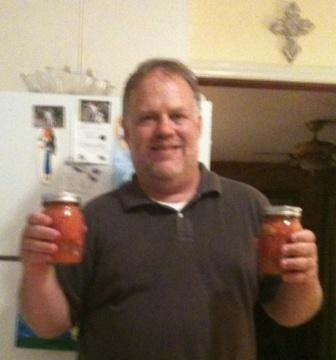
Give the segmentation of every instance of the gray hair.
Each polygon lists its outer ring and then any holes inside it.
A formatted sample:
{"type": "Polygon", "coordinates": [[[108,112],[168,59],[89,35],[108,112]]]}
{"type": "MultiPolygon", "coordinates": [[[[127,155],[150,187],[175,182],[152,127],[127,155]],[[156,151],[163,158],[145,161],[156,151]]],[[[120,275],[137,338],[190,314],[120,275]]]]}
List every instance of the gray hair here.
{"type": "Polygon", "coordinates": [[[187,82],[193,92],[196,103],[199,109],[200,105],[201,94],[199,86],[198,81],[194,73],[185,65],[178,60],[170,59],[165,59],[155,58],[143,62],[139,65],[133,74],[131,74],[127,81],[124,89],[123,100],[123,117],[125,118],[127,114],[128,110],[129,101],[131,92],[134,90],[147,75],[157,69],[161,69],[165,73],[179,76],[187,82]]]}

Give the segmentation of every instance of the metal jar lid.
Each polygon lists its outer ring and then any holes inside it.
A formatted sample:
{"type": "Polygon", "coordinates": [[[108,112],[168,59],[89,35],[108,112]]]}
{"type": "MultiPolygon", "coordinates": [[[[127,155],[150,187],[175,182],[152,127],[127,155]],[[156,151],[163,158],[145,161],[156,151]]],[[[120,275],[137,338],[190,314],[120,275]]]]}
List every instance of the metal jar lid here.
{"type": "Polygon", "coordinates": [[[269,206],[264,209],[264,215],[273,215],[288,216],[292,216],[301,217],[302,215],[302,208],[294,206],[284,205],[280,205],[276,206],[269,206]]]}
{"type": "Polygon", "coordinates": [[[62,191],[63,192],[55,193],[46,193],[42,195],[42,204],[45,205],[49,203],[53,203],[58,202],[75,204],[80,205],[81,201],[81,200],[79,196],[75,194],[70,192],[62,191]]]}

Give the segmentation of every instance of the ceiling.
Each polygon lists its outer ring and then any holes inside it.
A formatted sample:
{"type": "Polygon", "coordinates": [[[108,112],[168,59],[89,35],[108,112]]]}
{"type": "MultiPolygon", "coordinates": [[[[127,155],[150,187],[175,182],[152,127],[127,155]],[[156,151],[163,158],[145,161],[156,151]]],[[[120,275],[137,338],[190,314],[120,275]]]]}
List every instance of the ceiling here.
{"type": "MultiPolygon", "coordinates": [[[[207,86],[201,86],[202,93],[213,103],[212,145],[211,156],[212,161],[272,162],[283,162],[287,160],[286,156],[276,154],[290,151],[296,143],[310,140],[312,135],[304,123],[317,118],[331,118],[336,119],[336,91],[300,90],[280,89],[207,86]],[[274,155],[256,154],[261,152],[274,152],[274,155]]],[[[336,142],[336,125],[328,125],[319,132],[319,139],[329,141],[336,142]]]]}

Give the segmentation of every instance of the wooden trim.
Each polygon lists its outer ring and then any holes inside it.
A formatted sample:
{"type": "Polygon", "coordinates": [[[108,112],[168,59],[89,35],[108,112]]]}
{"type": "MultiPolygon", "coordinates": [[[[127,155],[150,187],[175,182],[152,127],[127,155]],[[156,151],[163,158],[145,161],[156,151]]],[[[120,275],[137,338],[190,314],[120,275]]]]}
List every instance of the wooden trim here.
{"type": "Polygon", "coordinates": [[[299,86],[299,88],[307,86],[317,88],[329,89],[329,85],[336,86],[336,68],[331,66],[295,66],[275,64],[242,63],[233,63],[213,61],[200,61],[194,60],[191,65],[194,72],[199,79],[203,78],[208,79],[212,82],[214,80],[223,83],[219,86],[224,86],[225,81],[232,82],[238,86],[243,86],[241,82],[262,83],[268,83],[281,86],[283,84],[290,89],[299,86]]]}
{"type": "Polygon", "coordinates": [[[207,77],[199,76],[198,79],[200,85],[203,86],[226,87],[256,88],[265,89],[304,90],[311,91],[315,91],[336,92],[336,84],[319,83],[307,82],[308,83],[300,82],[285,81],[263,80],[239,79],[229,78],[225,78],[207,77]]]}

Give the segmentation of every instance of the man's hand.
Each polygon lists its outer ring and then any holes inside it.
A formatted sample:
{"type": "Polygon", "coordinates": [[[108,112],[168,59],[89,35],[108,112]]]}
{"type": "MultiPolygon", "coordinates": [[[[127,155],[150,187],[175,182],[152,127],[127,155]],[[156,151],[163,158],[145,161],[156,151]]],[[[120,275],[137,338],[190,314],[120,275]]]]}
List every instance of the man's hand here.
{"type": "Polygon", "coordinates": [[[52,258],[52,256],[57,250],[57,246],[55,242],[60,235],[59,232],[51,227],[52,219],[44,213],[32,213],[27,218],[27,223],[23,230],[20,252],[20,257],[25,268],[36,267],[49,264],[52,258]]]}
{"type": "Polygon", "coordinates": [[[54,267],[51,263],[52,255],[58,249],[55,241],[60,235],[58,231],[52,228],[52,219],[44,213],[32,213],[27,218],[26,224],[22,232],[22,236],[20,252],[20,257],[23,264],[23,270],[20,287],[19,298],[19,311],[26,321],[38,336],[51,338],[62,334],[71,327],[69,308],[67,301],[57,280],[54,267]]]}
{"type": "Polygon", "coordinates": [[[280,264],[282,272],[281,274],[283,282],[280,285],[276,295],[269,303],[264,304],[265,311],[278,323],[284,326],[296,326],[304,323],[311,319],[321,308],[323,299],[323,293],[318,276],[318,256],[315,235],[309,230],[303,229],[292,234],[290,242],[283,245],[281,249],[282,253],[282,257],[280,264]]]}
{"type": "Polygon", "coordinates": [[[291,242],[284,244],[281,249],[282,257],[280,264],[282,271],[282,278],[284,282],[291,283],[307,283],[311,281],[315,281],[318,276],[318,259],[316,241],[314,233],[309,230],[304,229],[293,233],[291,237],[291,242]]]}

